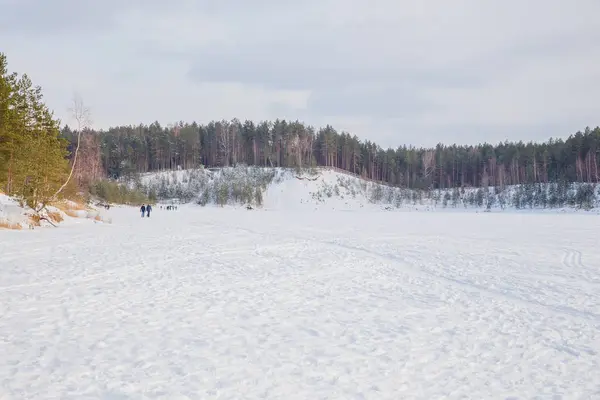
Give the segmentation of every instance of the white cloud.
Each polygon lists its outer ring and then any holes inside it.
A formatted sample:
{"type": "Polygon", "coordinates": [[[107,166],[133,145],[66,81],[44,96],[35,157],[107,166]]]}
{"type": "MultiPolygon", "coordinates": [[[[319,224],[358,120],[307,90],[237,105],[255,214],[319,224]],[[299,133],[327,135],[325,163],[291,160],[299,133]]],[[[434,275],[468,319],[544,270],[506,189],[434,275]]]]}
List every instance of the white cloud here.
{"type": "Polygon", "coordinates": [[[600,54],[600,34],[596,29],[600,3],[595,0],[564,1],[560,0],[421,1],[399,0],[309,0],[302,2],[287,0],[158,1],[102,2],[89,7],[76,0],[36,1],[1,1],[0,38],[12,69],[30,74],[36,83],[43,85],[49,105],[63,117],[73,90],[78,90],[92,108],[97,126],[140,122],[237,118],[297,118],[317,126],[328,123],[389,147],[405,144],[428,145],[439,142],[496,141],[507,139],[544,140],[550,136],[563,136],[597,122],[600,106],[594,99],[600,88],[600,75],[596,72],[600,54]]]}

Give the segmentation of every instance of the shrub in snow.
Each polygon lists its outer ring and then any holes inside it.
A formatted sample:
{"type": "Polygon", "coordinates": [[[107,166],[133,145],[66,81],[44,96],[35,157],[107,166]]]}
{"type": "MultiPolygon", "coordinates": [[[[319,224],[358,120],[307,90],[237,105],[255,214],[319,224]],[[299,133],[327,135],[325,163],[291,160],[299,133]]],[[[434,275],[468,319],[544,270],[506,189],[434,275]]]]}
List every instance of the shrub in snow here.
{"type": "Polygon", "coordinates": [[[281,172],[274,169],[255,167],[240,166],[223,168],[211,173],[203,169],[179,171],[175,173],[164,173],[148,174],[142,181],[144,193],[156,192],[157,199],[162,200],[177,198],[184,202],[194,201],[200,205],[216,204],[222,206],[229,204],[249,204],[262,205],[263,193],[272,182],[282,180],[281,172]]]}

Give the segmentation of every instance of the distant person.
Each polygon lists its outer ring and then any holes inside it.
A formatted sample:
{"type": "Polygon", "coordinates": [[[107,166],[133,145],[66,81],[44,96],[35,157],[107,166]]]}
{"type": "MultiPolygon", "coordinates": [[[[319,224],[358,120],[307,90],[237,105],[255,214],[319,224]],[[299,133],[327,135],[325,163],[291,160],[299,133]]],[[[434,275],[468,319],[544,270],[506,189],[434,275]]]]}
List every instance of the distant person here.
{"type": "Polygon", "coordinates": [[[145,214],[146,210],[146,209],[145,205],[142,205],[140,211],[141,209],[141,217],[143,218],[145,214]]]}
{"type": "Polygon", "coordinates": [[[147,217],[150,217],[150,213],[152,209],[150,204],[148,204],[146,208],[147,213],[147,217]]]}

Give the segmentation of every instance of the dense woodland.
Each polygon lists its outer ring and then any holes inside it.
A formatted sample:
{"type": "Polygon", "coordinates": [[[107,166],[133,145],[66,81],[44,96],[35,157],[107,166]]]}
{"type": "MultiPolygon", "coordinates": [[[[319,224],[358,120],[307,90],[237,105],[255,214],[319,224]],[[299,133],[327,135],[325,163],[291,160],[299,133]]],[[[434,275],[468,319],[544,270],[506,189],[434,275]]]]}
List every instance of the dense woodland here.
{"type": "MultiPolygon", "coordinates": [[[[438,145],[434,148],[403,147],[384,149],[369,140],[362,140],[346,132],[339,132],[330,126],[317,129],[297,121],[252,122],[235,120],[229,121],[215,121],[204,125],[181,122],[174,126],[165,127],[156,122],[150,125],[114,127],[105,131],[87,131],[83,136],[81,151],[81,165],[76,174],[81,184],[105,177],[116,178],[142,172],[173,169],[189,169],[202,165],[206,167],[231,166],[239,164],[280,167],[332,166],[375,180],[402,187],[426,189],[437,188],[498,186],[529,183],[564,182],[578,182],[597,183],[600,178],[598,167],[600,155],[600,127],[575,133],[566,139],[551,139],[544,143],[517,143],[481,144],[474,146],[438,145]]],[[[76,134],[67,125],[62,132],[73,144],[76,134]]]]}

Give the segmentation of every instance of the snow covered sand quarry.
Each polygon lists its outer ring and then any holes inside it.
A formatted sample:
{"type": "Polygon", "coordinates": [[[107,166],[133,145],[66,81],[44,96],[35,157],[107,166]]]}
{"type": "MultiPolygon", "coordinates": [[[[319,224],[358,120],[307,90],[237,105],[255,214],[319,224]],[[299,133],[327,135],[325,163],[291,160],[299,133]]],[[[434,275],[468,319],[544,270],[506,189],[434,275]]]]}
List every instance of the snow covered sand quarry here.
{"type": "Polygon", "coordinates": [[[493,399],[520,398],[585,399],[600,398],[600,262],[597,216],[573,215],[447,212],[295,212],[183,206],[177,211],[155,210],[150,219],[141,219],[135,209],[111,208],[112,224],[74,224],[32,231],[0,231],[0,399],[140,399],[145,398],[190,399],[318,399],[493,399]]]}

